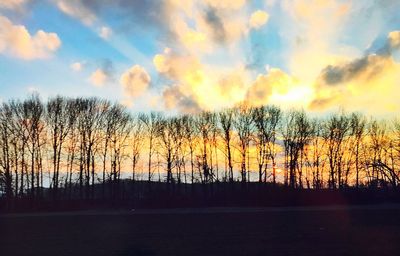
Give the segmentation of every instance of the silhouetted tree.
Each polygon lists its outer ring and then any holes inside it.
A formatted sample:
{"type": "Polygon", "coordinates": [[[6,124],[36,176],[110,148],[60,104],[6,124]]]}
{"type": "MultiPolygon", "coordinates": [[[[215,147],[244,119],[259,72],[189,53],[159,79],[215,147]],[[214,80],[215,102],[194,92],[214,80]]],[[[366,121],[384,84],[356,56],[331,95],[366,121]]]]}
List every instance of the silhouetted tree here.
{"type": "Polygon", "coordinates": [[[146,129],[147,134],[148,146],[148,177],[149,185],[152,178],[152,157],[155,150],[155,140],[157,137],[160,131],[160,124],[162,119],[162,115],[156,112],[152,112],[148,115],[144,114],[141,114],[139,118],[143,123],[146,129]]]}
{"type": "Polygon", "coordinates": [[[251,108],[245,103],[243,103],[236,108],[235,107],[235,112],[234,127],[237,132],[239,141],[239,147],[238,147],[241,157],[241,181],[246,183],[246,176],[249,175],[250,169],[249,171],[250,166],[247,166],[246,162],[248,158],[251,138],[253,128],[252,123],[251,108]]]}
{"type": "Polygon", "coordinates": [[[54,190],[54,196],[57,197],[60,179],[60,168],[62,153],[63,146],[73,124],[75,118],[72,114],[73,102],[66,99],[60,96],[51,99],[47,102],[46,109],[46,120],[47,128],[50,138],[50,143],[52,150],[52,157],[53,168],[52,181],[51,185],[54,190]]]}
{"type": "Polygon", "coordinates": [[[227,160],[229,179],[230,182],[233,182],[233,167],[232,142],[233,123],[234,117],[234,113],[232,109],[227,109],[219,113],[219,118],[221,130],[223,141],[225,148],[225,153],[227,160]]]}

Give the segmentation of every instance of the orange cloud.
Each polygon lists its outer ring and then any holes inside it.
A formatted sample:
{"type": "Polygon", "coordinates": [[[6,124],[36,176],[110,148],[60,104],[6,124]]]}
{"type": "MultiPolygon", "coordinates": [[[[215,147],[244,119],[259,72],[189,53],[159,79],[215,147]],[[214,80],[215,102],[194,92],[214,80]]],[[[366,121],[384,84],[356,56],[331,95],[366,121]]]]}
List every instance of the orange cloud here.
{"type": "Polygon", "coordinates": [[[98,69],[94,71],[89,78],[89,80],[94,86],[98,87],[102,87],[107,81],[109,79],[105,71],[101,69],[98,69]]]}
{"type": "Polygon", "coordinates": [[[395,61],[392,56],[392,52],[400,48],[400,31],[392,31],[387,35],[387,40],[377,52],[373,54],[369,54],[353,60],[334,65],[329,65],[322,70],[315,83],[315,97],[310,106],[311,109],[315,109],[322,110],[338,104],[352,108],[358,108],[364,110],[370,110],[370,112],[384,111],[389,105],[392,110],[394,105],[400,109],[400,105],[397,98],[392,96],[397,94],[397,90],[396,86],[400,81],[400,64],[395,61]]]}
{"type": "Polygon", "coordinates": [[[147,72],[144,68],[138,65],[135,65],[129,69],[125,72],[122,75],[120,79],[120,83],[122,86],[126,95],[130,97],[135,98],[141,96],[148,88],[151,81],[150,75],[147,72]]]}
{"type": "Polygon", "coordinates": [[[34,59],[47,58],[51,56],[61,45],[61,41],[56,33],[48,33],[42,30],[37,31],[35,35],[31,35],[25,26],[13,24],[9,19],[3,16],[0,16],[0,53],[7,53],[13,56],[23,59],[29,60],[34,59]]]}

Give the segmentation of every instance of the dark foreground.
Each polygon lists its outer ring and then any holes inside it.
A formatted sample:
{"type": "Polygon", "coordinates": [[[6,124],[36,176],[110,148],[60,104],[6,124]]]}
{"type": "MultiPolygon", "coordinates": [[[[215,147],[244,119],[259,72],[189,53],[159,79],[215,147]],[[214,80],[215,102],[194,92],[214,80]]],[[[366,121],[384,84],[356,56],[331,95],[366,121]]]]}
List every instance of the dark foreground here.
{"type": "Polygon", "coordinates": [[[0,255],[36,255],[40,256],[53,255],[198,255],[400,255],[400,205],[386,205],[384,206],[337,207],[266,208],[227,208],[172,210],[143,210],[127,212],[82,212],[39,214],[26,214],[0,215],[0,255]]]}

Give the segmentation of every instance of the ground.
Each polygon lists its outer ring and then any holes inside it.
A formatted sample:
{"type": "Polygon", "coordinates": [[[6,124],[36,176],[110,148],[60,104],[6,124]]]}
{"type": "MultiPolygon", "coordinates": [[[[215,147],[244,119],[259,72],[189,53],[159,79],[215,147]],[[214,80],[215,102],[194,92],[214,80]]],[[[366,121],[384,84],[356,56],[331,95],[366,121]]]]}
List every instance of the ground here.
{"type": "Polygon", "coordinates": [[[377,206],[276,208],[221,208],[158,210],[104,211],[0,215],[0,255],[114,255],[264,255],[400,255],[400,205],[383,205],[377,206]]]}

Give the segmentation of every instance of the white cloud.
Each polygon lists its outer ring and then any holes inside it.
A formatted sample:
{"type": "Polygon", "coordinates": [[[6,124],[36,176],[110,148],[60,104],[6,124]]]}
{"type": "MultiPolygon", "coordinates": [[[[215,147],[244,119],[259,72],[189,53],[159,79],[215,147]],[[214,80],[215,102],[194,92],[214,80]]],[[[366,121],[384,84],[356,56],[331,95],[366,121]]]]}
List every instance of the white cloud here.
{"type": "Polygon", "coordinates": [[[108,27],[104,26],[100,28],[99,32],[99,36],[104,39],[106,40],[109,39],[112,34],[112,29],[108,27]]]}
{"type": "Polygon", "coordinates": [[[70,66],[71,69],[76,72],[80,72],[83,68],[83,64],[79,62],[74,62],[76,63],[72,63],[70,66]]]}
{"type": "Polygon", "coordinates": [[[56,33],[48,33],[42,30],[38,30],[35,35],[31,35],[24,25],[16,25],[12,23],[9,19],[3,16],[0,16],[0,53],[6,53],[16,57],[29,60],[34,59],[47,58],[61,46],[61,41],[56,33]]]}
{"type": "Polygon", "coordinates": [[[268,22],[269,16],[267,12],[260,10],[258,10],[253,13],[252,14],[249,21],[249,24],[251,28],[257,29],[264,25],[268,22]]]}
{"type": "Polygon", "coordinates": [[[144,68],[138,65],[135,65],[129,69],[124,73],[122,75],[120,79],[120,82],[124,90],[124,91],[127,95],[128,96],[133,98],[141,96],[147,89],[151,81],[151,77],[150,76],[144,68]]]}

